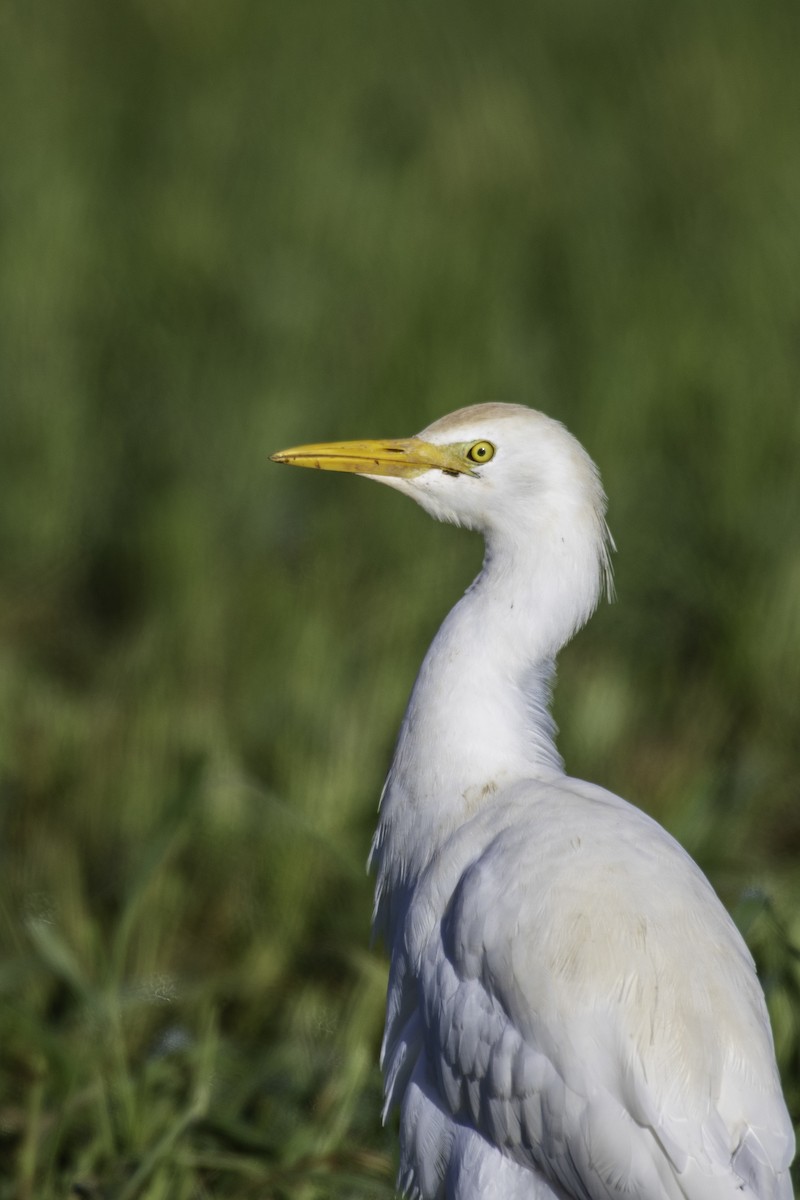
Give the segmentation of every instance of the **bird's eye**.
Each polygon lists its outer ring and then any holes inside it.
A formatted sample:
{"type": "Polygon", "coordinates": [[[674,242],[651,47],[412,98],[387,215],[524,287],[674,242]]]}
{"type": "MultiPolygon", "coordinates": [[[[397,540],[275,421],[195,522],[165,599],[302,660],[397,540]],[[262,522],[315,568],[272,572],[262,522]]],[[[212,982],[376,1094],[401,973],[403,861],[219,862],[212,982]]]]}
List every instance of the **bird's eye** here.
{"type": "Polygon", "coordinates": [[[480,441],[473,444],[467,452],[467,457],[472,461],[478,463],[485,463],[491,460],[495,453],[495,447],[489,441],[480,441]]]}

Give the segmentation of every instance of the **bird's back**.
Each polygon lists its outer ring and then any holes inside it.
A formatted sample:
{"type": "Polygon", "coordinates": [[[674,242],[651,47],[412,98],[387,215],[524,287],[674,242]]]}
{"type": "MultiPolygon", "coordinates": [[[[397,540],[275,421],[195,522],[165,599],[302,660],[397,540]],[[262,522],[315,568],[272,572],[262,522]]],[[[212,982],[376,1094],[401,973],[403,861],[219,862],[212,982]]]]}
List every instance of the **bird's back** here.
{"type": "Polygon", "coordinates": [[[638,810],[603,790],[563,778],[515,784],[452,835],[417,883],[396,940],[386,1050],[390,1091],[398,1101],[416,1069],[445,1116],[473,1127],[507,1158],[547,1181],[564,1197],[638,1196],[714,1200],[740,1195],[787,1200],[792,1196],[787,1171],[794,1142],[776,1072],[768,1019],[751,957],[733,923],[697,866],[666,832],[638,810]]]}

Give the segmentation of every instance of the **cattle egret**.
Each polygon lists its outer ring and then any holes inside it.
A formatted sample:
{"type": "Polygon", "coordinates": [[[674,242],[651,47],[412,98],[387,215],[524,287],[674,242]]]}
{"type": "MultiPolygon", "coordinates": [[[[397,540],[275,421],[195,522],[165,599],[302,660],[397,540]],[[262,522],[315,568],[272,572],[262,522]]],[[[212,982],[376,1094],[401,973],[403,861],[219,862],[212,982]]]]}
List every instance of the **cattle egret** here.
{"type": "Polygon", "coordinates": [[[383,794],[370,861],[377,873],[375,928],[385,938],[391,958],[383,1052],[387,1112],[400,1107],[400,1189],[419,1200],[792,1200],[789,1170],[795,1139],[781,1091],[764,997],[744,941],[698,866],[662,827],[616,795],[566,775],[555,745],[549,702],[556,653],[589,618],[610,578],[604,491],[592,460],[560,423],[520,405],[485,404],[449,414],[412,439],[315,444],[282,451],[275,461],[369,476],[413,497],[435,518],[479,530],[487,546],[481,573],[444,622],[426,655],[412,692],[383,794]]]}

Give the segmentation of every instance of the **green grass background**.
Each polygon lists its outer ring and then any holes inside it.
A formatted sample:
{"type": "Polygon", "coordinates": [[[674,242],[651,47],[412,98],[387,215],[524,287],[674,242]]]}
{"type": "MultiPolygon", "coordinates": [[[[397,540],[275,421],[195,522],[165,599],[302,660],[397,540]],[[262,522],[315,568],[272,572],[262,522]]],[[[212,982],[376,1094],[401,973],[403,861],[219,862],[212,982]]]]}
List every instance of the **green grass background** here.
{"type": "Polygon", "coordinates": [[[394,1131],[380,1129],[377,1057],[386,967],[368,947],[371,887],[363,865],[395,730],[426,642],[481,560],[474,537],[437,526],[387,488],[272,467],[268,452],[302,440],[408,434],[455,407],[492,398],[528,402],[565,421],[599,462],[609,494],[619,595],[563,655],[555,707],[568,769],[623,793],[663,821],[700,861],[751,942],[766,987],[789,1104],[800,1117],[800,17],[796,0],[652,4],[632,0],[260,2],[256,0],[3,0],[0,20],[0,1200],[392,1196],[394,1131]]]}

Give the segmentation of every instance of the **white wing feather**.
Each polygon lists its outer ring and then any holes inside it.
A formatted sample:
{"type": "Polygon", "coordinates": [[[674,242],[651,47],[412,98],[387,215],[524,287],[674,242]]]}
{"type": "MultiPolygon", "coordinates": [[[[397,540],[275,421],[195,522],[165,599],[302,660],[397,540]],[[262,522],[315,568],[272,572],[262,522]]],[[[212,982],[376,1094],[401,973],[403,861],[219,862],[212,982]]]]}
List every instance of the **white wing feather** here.
{"type": "Polygon", "coordinates": [[[404,1167],[411,1193],[426,1197],[471,1195],[447,1168],[463,1160],[460,1131],[474,1129],[498,1157],[522,1168],[519,1196],[559,1195],[594,1200],[616,1197],[791,1200],[788,1170],[794,1144],[778,1082],[767,1015],[750,954],[704,876],[675,841],[643,813],[601,789],[563,779],[546,784],[531,782],[510,789],[506,801],[477,816],[451,837],[418,883],[394,952],[384,1055],[389,1103],[403,1095],[404,1167]],[[425,1180],[415,1175],[414,1161],[428,1164],[425,1180]]]}

